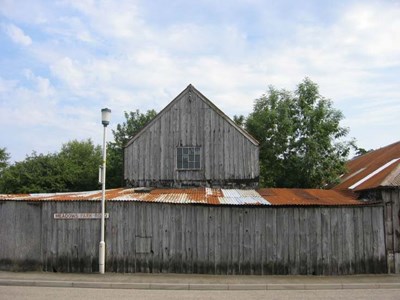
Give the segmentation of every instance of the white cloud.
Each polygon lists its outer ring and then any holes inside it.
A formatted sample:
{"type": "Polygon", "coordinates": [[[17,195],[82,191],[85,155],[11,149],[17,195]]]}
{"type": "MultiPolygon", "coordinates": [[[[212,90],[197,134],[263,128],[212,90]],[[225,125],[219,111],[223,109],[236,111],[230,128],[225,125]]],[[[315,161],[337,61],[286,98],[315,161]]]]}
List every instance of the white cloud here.
{"type": "Polygon", "coordinates": [[[82,65],[78,62],[74,61],[69,57],[64,57],[59,60],[54,62],[50,67],[50,69],[55,77],[56,77],[68,87],[72,91],[78,91],[84,86],[87,81],[87,77],[82,69],[82,65]]]}
{"type": "Polygon", "coordinates": [[[10,38],[16,43],[24,46],[28,46],[32,44],[32,39],[27,35],[23,32],[23,30],[13,24],[8,24],[3,26],[5,31],[10,38]]]}
{"type": "MultiPolygon", "coordinates": [[[[122,121],[124,111],[138,108],[142,111],[153,108],[160,110],[190,83],[194,84],[201,92],[229,115],[240,114],[246,115],[251,111],[254,99],[260,96],[270,84],[292,90],[306,75],[319,84],[323,95],[335,101],[335,106],[344,111],[353,132],[358,135],[369,126],[384,124],[386,118],[394,128],[400,114],[398,105],[394,105],[400,98],[398,75],[400,66],[400,26],[399,22],[400,7],[389,3],[365,2],[341,6],[341,13],[322,23],[314,22],[319,16],[312,16],[300,24],[298,16],[293,23],[290,18],[279,20],[281,16],[272,10],[264,10],[264,2],[257,3],[258,7],[247,20],[245,15],[224,11],[224,7],[212,4],[204,14],[196,10],[196,17],[177,15],[176,20],[171,17],[161,24],[155,24],[156,17],[146,19],[146,2],[118,1],[70,1],[45,3],[38,1],[31,9],[37,16],[31,16],[26,8],[19,10],[10,0],[0,11],[17,24],[31,25],[30,31],[35,38],[35,42],[14,24],[14,41],[24,45],[31,45],[27,50],[33,65],[22,66],[32,71],[24,71],[24,79],[4,76],[0,83],[0,100],[14,98],[19,105],[3,106],[4,111],[18,119],[20,126],[30,126],[44,118],[46,126],[57,129],[57,140],[67,137],[59,134],[60,130],[71,130],[71,135],[91,137],[96,128],[98,111],[105,106],[112,107],[114,124],[122,121]],[[26,112],[32,110],[32,121],[18,118],[17,109],[26,112]],[[222,18],[207,21],[207,17],[215,13],[222,18]],[[379,103],[384,98],[390,110],[379,103]],[[243,25],[254,22],[250,30],[243,25]],[[39,102],[36,106],[32,104],[32,98],[39,102]],[[369,107],[360,105],[368,100],[369,107]],[[28,80],[28,87],[23,84],[23,80],[28,80]],[[373,111],[380,117],[372,118],[373,111]],[[39,34],[33,35],[35,29],[39,34]]],[[[241,4],[235,3],[235,11],[241,13],[241,4]]],[[[175,4],[176,14],[185,13],[175,4]]],[[[162,5],[156,15],[163,17],[162,5]]]]}

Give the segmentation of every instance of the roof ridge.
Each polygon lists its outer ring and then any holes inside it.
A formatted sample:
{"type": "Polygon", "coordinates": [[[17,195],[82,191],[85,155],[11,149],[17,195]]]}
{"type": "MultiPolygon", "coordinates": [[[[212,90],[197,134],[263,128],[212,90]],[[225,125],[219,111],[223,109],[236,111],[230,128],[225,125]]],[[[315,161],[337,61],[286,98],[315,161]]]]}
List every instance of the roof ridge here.
{"type": "Polygon", "coordinates": [[[132,144],[136,139],[142,135],[142,133],[164,114],[170,107],[174,105],[177,100],[181,99],[181,97],[187,93],[193,92],[197,94],[201,100],[211,107],[214,111],[224,119],[244,136],[249,140],[255,145],[259,145],[259,142],[249,133],[244,129],[239,126],[228,116],[210,100],[205,96],[197,89],[190,83],[189,85],[170,102],[149,122],[135,135],[126,143],[125,148],[132,144]]]}

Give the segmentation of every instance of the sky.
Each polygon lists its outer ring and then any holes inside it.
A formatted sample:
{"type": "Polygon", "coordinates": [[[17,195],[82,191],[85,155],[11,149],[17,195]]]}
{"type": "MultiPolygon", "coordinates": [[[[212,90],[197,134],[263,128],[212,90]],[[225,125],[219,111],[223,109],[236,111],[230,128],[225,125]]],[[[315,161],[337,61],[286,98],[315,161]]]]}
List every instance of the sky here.
{"type": "MultiPolygon", "coordinates": [[[[142,112],[152,109],[159,111],[191,84],[229,116],[250,114],[255,100],[263,95],[271,85],[279,89],[293,90],[306,77],[317,83],[323,96],[333,101],[333,107],[342,111],[345,117],[341,125],[350,129],[348,139],[355,138],[360,148],[375,149],[400,140],[400,0],[386,1],[308,1],[261,1],[257,0],[229,1],[208,0],[188,1],[78,0],[0,0],[0,148],[6,148],[11,157],[11,162],[23,160],[34,151],[45,154],[59,151],[64,143],[75,139],[79,140],[92,139],[96,145],[102,143],[101,109],[107,107],[112,110],[110,130],[124,121],[124,112],[138,109],[142,112]]],[[[107,140],[113,140],[109,129],[107,140]]]]}

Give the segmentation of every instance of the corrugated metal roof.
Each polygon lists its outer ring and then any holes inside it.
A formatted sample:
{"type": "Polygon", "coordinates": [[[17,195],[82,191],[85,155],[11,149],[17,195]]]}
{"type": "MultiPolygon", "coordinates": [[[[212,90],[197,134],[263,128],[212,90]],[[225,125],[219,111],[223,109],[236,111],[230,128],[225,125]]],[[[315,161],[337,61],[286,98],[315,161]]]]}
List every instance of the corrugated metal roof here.
{"type": "MultiPolygon", "coordinates": [[[[329,190],[297,189],[264,189],[256,190],[222,189],[201,188],[183,189],[154,189],[149,192],[145,192],[133,189],[121,189],[106,190],[106,197],[107,201],[130,201],[164,203],[189,204],[228,205],[358,205],[363,203],[355,199],[356,195],[352,192],[329,190]]],[[[101,197],[101,191],[89,191],[91,192],[69,193],[37,194],[17,195],[0,195],[0,200],[43,201],[100,201],[101,197]]]]}
{"type": "Polygon", "coordinates": [[[258,192],[262,196],[273,205],[359,205],[363,203],[363,202],[357,200],[357,195],[351,192],[347,191],[324,190],[318,189],[282,189],[278,188],[268,189],[259,189],[258,192]]]}
{"type": "Polygon", "coordinates": [[[348,172],[342,176],[342,182],[333,188],[339,190],[350,189],[354,191],[358,191],[376,188],[379,187],[400,187],[400,142],[395,143],[387,146],[367,153],[361,156],[355,158],[348,162],[346,165],[348,172]]]}

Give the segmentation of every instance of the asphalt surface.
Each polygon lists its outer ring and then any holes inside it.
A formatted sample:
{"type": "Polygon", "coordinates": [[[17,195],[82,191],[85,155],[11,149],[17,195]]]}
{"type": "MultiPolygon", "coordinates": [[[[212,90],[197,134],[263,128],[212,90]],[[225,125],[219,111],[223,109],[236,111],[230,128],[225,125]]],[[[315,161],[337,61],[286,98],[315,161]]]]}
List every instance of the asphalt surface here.
{"type": "Polygon", "coordinates": [[[328,290],[351,289],[400,289],[400,274],[392,275],[359,275],[337,276],[269,276],[211,275],[187,274],[121,274],[117,273],[95,274],[60,273],[38,272],[6,272],[0,271],[0,286],[21,286],[54,287],[120,289],[174,290],[328,290]]]}

